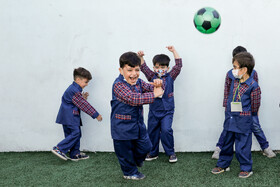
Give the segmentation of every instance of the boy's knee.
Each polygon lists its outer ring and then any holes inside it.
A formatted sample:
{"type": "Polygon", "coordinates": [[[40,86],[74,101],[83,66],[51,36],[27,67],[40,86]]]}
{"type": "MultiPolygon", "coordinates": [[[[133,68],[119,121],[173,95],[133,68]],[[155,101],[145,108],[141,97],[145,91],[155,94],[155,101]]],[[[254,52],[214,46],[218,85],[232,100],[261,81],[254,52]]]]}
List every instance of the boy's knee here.
{"type": "Polygon", "coordinates": [[[166,135],[173,134],[173,129],[170,127],[165,127],[167,128],[162,128],[161,131],[162,135],[166,135]]]}
{"type": "Polygon", "coordinates": [[[81,132],[79,131],[75,131],[70,134],[75,138],[81,137],[81,132]]]}

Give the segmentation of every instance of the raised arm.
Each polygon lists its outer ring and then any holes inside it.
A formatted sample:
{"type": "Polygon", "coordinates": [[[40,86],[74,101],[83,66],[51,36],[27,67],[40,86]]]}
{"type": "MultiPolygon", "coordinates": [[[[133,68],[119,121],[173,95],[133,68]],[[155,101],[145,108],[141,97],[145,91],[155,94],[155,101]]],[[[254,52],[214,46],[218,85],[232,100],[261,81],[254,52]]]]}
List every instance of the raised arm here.
{"type": "Polygon", "coordinates": [[[148,81],[152,81],[153,78],[155,74],[146,64],[143,57],[144,56],[144,52],[142,51],[140,51],[137,53],[141,60],[141,64],[140,68],[142,72],[143,72],[146,77],[148,81]]]}
{"type": "Polygon", "coordinates": [[[180,73],[182,66],[182,60],[177,52],[174,47],[175,46],[167,46],[167,49],[171,52],[172,52],[175,59],[175,67],[174,65],[172,69],[169,73],[173,80],[175,80],[180,73]]]}

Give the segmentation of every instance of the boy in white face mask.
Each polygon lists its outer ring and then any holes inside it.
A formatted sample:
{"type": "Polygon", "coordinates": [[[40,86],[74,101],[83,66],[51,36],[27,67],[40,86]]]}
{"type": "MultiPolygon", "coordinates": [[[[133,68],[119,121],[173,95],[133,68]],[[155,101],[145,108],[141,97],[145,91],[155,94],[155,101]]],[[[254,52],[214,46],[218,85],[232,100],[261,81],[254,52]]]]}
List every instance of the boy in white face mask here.
{"type": "Polygon", "coordinates": [[[161,140],[162,145],[165,151],[165,153],[169,158],[169,162],[173,163],[177,162],[177,157],[175,153],[174,146],[174,141],[172,125],[173,118],[174,112],[174,82],[181,70],[182,66],[182,60],[173,46],[167,46],[167,49],[172,52],[175,59],[175,66],[168,73],[170,59],[167,55],[163,54],[156,55],[153,59],[154,71],[151,70],[146,64],[143,59],[144,53],[143,51],[139,51],[138,54],[141,58],[141,70],[149,81],[157,80],[158,79],[162,80],[163,84],[164,93],[161,98],[156,98],[154,103],[150,104],[149,110],[148,123],[148,129],[149,137],[151,141],[153,146],[151,152],[147,156],[145,160],[150,161],[154,160],[158,158],[159,150],[159,141],[161,140]]]}
{"type": "Polygon", "coordinates": [[[260,104],[261,98],[261,92],[260,88],[258,84],[251,76],[253,69],[255,64],[253,56],[249,53],[245,52],[241,52],[233,57],[233,71],[234,75],[239,78],[232,79],[227,102],[226,105],[224,128],[225,135],[224,140],[224,144],[221,150],[219,159],[216,166],[212,171],[213,174],[217,174],[221,173],[225,171],[229,171],[229,166],[233,158],[234,151],[233,146],[235,143],[235,151],[236,157],[240,164],[240,168],[241,172],[239,174],[239,178],[247,178],[253,174],[252,169],[251,147],[252,145],[252,135],[253,117],[257,115],[260,104]]]}
{"type": "MultiPolygon", "coordinates": [[[[261,148],[264,152],[264,155],[270,158],[276,157],[276,155],[269,146],[269,143],[260,125],[259,121],[258,116],[254,116],[253,119],[254,123],[253,124],[252,130],[261,148]]],[[[239,76],[239,72],[238,67],[227,72],[226,78],[225,80],[224,99],[223,106],[226,107],[230,88],[232,79],[237,78],[241,79],[241,76],[239,76]]],[[[213,159],[219,159],[219,155],[222,147],[224,143],[225,133],[223,130],[216,145],[216,148],[212,156],[213,159]]],[[[241,52],[247,52],[246,48],[245,48],[241,46],[237,46],[233,51],[232,54],[233,57],[237,54],[241,52]]],[[[257,83],[258,81],[258,75],[257,73],[254,69],[251,74],[251,76],[257,83]]]]}

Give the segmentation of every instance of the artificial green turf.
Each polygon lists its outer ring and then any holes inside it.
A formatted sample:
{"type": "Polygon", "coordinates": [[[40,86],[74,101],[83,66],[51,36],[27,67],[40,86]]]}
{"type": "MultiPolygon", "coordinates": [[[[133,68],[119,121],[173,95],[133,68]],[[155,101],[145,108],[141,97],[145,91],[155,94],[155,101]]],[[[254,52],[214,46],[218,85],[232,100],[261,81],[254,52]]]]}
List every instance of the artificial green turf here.
{"type": "Polygon", "coordinates": [[[8,153],[0,153],[0,186],[92,186],[200,186],[280,186],[280,161],[279,155],[275,158],[270,159],[264,156],[259,152],[252,152],[253,162],[253,170],[254,174],[249,178],[245,179],[238,178],[239,170],[239,164],[235,157],[231,165],[231,171],[215,175],[210,172],[217,162],[211,159],[211,153],[177,153],[178,163],[169,164],[168,157],[163,154],[159,154],[159,159],[149,162],[145,162],[140,171],[146,175],[145,179],[138,181],[126,180],[122,178],[122,173],[115,153],[106,153],[102,152],[94,153],[88,153],[89,159],[76,162],[70,161],[63,161],[50,152],[32,152],[16,153],[10,152],[8,153]]]}

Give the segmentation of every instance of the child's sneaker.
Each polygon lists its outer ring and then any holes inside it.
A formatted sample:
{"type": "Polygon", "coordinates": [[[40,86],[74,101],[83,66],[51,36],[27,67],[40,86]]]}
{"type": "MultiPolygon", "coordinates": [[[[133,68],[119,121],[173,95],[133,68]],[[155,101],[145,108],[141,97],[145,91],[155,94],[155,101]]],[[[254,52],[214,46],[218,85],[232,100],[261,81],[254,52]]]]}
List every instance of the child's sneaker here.
{"type": "Polygon", "coordinates": [[[177,162],[177,158],[175,154],[174,154],[169,157],[169,161],[170,163],[174,163],[177,162]]]}
{"type": "Polygon", "coordinates": [[[230,171],[230,169],[228,166],[227,168],[215,167],[214,170],[213,168],[211,172],[214,174],[219,174],[225,171],[230,171]]]}
{"type": "Polygon", "coordinates": [[[246,178],[250,177],[253,173],[252,171],[250,172],[245,171],[241,171],[239,174],[239,178],[246,178]]]}
{"type": "Polygon", "coordinates": [[[215,147],[217,148],[214,150],[213,156],[212,154],[212,159],[217,159],[218,161],[221,150],[219,147],[215,147]]]}
{"type": "Polygon", "coordinates": [[[276,155],[270,147],[269,147],[265,149],[264,150],[263,154],[269,158],[277,157],[276,156],[276,155]]]}
{"type": "Polygon", "coordinates": [[[81,153],[76,155],[72,158],[70,159],[73,161],[77,161],[87,159],[90,157],[84,153],[81,153]]]}
{"type": "Polygon", "coordinates": [[[139,172],[136,173],[136,174],[129,176],[123,176],[124,179],[139,180],[146,178],[145,177],[145,175],[139,172]]]}
{"type": "Polygon", "coordinates": [[[148,154],[145,159],[145,161],[150,161],[154,160],[158,158],[158,156],[152,156],[149,154],[148,154]]]}
{"type": "Polygon", "coordinates": [[[66,161],[67,159],[67,157],[63,152],[62,153],[56,145],[55,148],[54,146],[51,152],[60,158],[66,161]]]}

